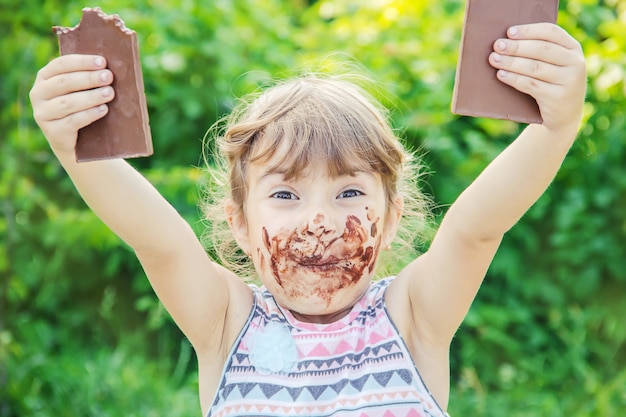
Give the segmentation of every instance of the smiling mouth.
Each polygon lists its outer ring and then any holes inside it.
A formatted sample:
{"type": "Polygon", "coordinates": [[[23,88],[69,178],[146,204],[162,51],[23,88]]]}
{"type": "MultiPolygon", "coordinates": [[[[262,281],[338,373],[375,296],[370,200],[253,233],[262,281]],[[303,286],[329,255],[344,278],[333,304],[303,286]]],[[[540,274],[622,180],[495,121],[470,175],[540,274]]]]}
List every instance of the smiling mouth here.
{"type": "Polygon", "coordinates": [[[343,270],[349,269],[354,267],[355,261],[358,257],[355,258],[337,259],[336,258],[323,260],[319,259],[302,259],[295,262],[298,265],[303,268],[316,272],[321,272],[343,270]]]}
{"type": "Polygon", "coordinates": [[[299,263],[300,266],[311,270],[320,271],[333,270],[336,268],[341,266],[339,261],[333,261],[331,262],[303,262],[299,263]]]}

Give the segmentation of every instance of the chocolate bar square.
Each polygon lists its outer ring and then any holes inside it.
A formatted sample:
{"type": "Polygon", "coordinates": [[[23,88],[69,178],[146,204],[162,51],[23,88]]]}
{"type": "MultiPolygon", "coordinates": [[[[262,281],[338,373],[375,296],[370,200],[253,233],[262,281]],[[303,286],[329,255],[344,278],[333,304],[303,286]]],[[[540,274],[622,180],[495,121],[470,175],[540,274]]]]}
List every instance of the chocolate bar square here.
{"type": "Polygon", "coordinates": [[[558,7],[558,0],[467,0],[464,25],[452,101],[452,112],[461,115],[506,119],[524,123],[543,123],[539,108],[534,98],[499,81],[496,76],[496,69],[490,65],[488,59],[496,39],[505,38],[508,27],[516,25],[544,22],[556,22],[558,7]]]}
{"type": "Polygon", "coordinates": [[[116,15],[108,16],[98,8],[83,8],[81,22],[75,28],[53,27],[53,31],[58,35],[60,54],[94,54],[104,56],[114,76],[113,86],[116,96],[108,105],[110,110],[106,116],[79,130],[75,151],[77,161],[81,162],[101,159],[128,158],[151,155],[153,151],[151,135],[136,33],[125,26],[123,21],[116,15]]]}

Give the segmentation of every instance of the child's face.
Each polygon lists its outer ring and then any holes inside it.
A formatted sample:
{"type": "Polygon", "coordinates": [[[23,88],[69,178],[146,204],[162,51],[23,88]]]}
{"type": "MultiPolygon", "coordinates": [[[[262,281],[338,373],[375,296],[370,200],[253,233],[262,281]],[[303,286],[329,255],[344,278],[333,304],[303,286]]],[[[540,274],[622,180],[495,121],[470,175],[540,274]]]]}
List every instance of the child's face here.
{"type": "Polygon", "coordinates": [[[352,176],[329,177],[324,166],[310,168],[301,178],[286,181],[281,173],[267,173],[264,165],[252,164],[248,168],[249,182],[248,195],[245,204],[246,219],[239,231],[238,240],[251,257],[263,283],[272,293],[280,305],[304,316],[332,316],[350,309],[362,295],[370,283],[380,249],[389,243],[395,233],[399,212],[388,216],[384,189],[379,174],[362,172],[352,176]]]}

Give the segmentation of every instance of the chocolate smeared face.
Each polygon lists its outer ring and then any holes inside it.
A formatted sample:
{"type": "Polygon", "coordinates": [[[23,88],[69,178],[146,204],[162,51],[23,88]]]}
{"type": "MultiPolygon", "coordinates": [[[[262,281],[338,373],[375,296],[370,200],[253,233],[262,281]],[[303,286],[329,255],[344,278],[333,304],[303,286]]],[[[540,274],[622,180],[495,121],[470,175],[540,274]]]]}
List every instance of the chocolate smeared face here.
{"type": "Polygon", "coordinates": [[[300,320],[315,322],[331,322],[348,313],[366,291],[371,282],[381,247],[387,244],[394,234],[394,216],[389,216],[386,193],[379,173],[358,171],[353,174],[331,176],[324,165],[313,165],[297,177],[291,178],[280,172],[274,172],[262,164],[252,163],[249,167],[249,187],[244,209],[245,221],[236,223],[246,227],[234,227],[239,243],[246,252],[250,253],[261,282],[271,293],[281,307],[289,310],[300,320]]]}
{"type": "Polygon", "coordinates": [[[325,301],[329,306],[334,295],[339,291],[355,285],[364,277],[370,277],[374,269],[380,245],[380,238],[376,239],[370,231],[375,231],[378,218],[366,227],[356,215],[348,215],[345,222],[345,227],[341,232],[324,227],[324,214],[318,214],[313,222],[302,227],[291,230],[283,228],[277,234],[270,236],[266,227],[262,229],[264,245],[269,257],[259,250],[259,257],[262,269],[270,272],[287,297],[294,299],[313,296],[325,301]]]}

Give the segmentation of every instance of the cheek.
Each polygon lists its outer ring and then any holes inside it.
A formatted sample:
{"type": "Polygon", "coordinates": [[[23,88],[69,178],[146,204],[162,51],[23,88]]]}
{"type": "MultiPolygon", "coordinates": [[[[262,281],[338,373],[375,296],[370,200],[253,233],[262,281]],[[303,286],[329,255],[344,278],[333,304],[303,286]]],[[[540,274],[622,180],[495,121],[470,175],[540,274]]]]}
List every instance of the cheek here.
{"type": "Polygon", "coordinates": [[[369,207],[365,207],[367,221],[371,223],[370,230],[370,234],[372,238],[376,238],[378,235],[378,226],[380,222],[380,216],[377,215],[377,211],[374,209],[369,207]]]}

